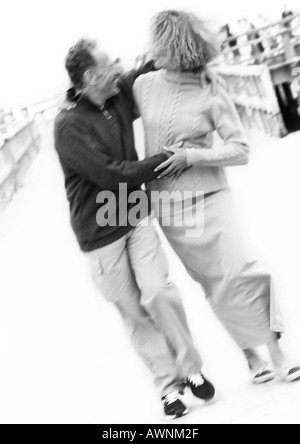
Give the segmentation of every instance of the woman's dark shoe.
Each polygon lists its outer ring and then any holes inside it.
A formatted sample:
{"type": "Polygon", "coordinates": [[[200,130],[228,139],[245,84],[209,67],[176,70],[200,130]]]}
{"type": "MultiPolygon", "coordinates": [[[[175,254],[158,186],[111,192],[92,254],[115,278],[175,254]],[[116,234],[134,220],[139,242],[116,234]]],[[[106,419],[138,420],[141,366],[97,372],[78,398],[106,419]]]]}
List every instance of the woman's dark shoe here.
{"type": "Polygon", "coordinates": [[[200,374],[193,375],[187,378],[187,385],[191,390],[194,396],[204,401],[209,401],[213,399],[215,395],[215,389],[213,385],[201,374],[203,373],[198,373],[200,374]]]}

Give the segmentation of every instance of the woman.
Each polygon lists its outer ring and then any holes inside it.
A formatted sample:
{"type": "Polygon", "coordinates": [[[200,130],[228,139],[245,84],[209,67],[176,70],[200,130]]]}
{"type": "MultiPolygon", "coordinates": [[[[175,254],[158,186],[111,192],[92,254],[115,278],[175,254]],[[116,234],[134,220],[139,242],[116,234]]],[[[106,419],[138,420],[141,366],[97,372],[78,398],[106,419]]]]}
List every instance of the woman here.
{"type": "Polygon", "coordinates": [[[239,235],[230,191],[224,167],[247,164],[249,159],[249,147],[237,111],[223,84],[219,81],[217,86],[203,85],[200,80],[207,65],[218,53],[217,39],[196,16],[190,13],[174,11],[163,11],[155,17],[152,32],[152,50],[156,64],[161,70],[141,76],[136,81],[134,87],[135,98],[144,124],[147,155],[154,155],[164,148],[175,154],[159,168],[162,172],[159,179],[147,185],[149,192],[204,191],[204,198],[186,200],[182,193],[184,213],[184,224],[173,223],[178,216],[173,207],[165,208],[162,214],[159,210],[160,202],[154,198],[153,204],[164,233],[175,251],[181,259],[192,278],[201,284],[214,311],[246,356],[256,383],[263,383],[275,379],[275,372],[262,361],[255,348],[267,344],[275,369],[282,374],[287,382],[300,378],[300,368],[288,368],[278,342],[283,329],[279,311],[274,297],[271,276],[260,269],[257,262],[248,258],[239,235]],[[191,236],[189,221],[195,211],[201,212],[204,207],[204,233],[198,225],[191,236]],[[223,147],[215,148],[213,133],[216,129],[223,141],[223,147]],[[172,223],[169,227],[163,222],[167,209],[170,213],[172,223]],[[189,237],[185,235],[189,227],[189,237]]]}

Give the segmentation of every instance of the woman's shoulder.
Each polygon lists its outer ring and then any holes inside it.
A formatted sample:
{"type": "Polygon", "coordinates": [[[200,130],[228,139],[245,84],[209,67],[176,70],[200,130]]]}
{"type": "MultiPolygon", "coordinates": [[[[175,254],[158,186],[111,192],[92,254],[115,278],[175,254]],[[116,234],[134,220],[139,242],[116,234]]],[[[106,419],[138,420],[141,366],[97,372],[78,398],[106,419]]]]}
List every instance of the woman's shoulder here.
{"type": "Polygon", "coordinates": [[[225,80],[220,76],[218,76],[216,80],[215,86],[212,89],[212,100],[216,107],[217,106],[221,106],[221,105],[229,111],[234,105],[234,98],[231,93],[225,80]]]}
{"type": "Polygon", "coordinates": [[[214,96],[223,95],[227,95],[229,94],[228,87],[226,80],[220,75],[219,74],[215,74],[213,78],[211,80],[211,86],[212,92],[214,96]]]}
{"type": "Polygon", "coordinates": [[[203,99],[206,98],[206,99],[210,104],[214,103],[218,103],[221,99],[221,101],[225,99],[226,100],[230,95],[228,90],[226,81],[220,76],[218,75],[210,75],[210,77],[207,82],[206,86],[205,86],[201,88],[203,93],[203,99]]]}

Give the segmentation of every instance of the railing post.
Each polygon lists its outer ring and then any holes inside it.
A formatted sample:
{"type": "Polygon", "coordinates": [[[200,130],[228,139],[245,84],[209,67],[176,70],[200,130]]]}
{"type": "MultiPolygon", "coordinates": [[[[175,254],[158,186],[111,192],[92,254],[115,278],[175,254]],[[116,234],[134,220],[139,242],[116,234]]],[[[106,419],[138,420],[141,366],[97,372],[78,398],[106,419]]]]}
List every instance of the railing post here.
{"type": "Polygon", "coordinates": [[[13,118],[14,121],[17,122],[21,122],[23,119],[22,109],[20,105],[14,96],[11,101],[12,104],[11,107],[13,118]]]}
{"type": "Polygon", "coordinates": [[[292,58],[296,57],[296,53],[294,45],[292,39],[292,31],[288,31],[283,34],[282,33],[282,38],[285,55],[286,60],[292,59],[292,58]]]}
{"type": "Polygon", "coordinates": [[[29,105],[26,108],[26,112],[27,118],[29,122],[33,121],[35,117],[34,107],[29,105]]]}

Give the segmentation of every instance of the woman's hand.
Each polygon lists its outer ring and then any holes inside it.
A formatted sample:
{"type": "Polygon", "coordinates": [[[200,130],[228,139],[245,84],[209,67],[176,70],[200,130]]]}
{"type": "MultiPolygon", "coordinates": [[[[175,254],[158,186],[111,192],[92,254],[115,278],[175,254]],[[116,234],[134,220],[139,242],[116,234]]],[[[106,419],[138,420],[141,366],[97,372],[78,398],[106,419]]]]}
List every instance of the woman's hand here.
{"type": "Polygon", "coordinates": [[[178,143],[180,144],[176,144],[169,147],[164,147],[164,150],[173,155],[169,159],[156,168],[155,172],[163,171],[158,177],[158,179],[175,177],[176,180],[188,167],[187,156],[186,149],[182,148],[183,142],[178,143]]]}

